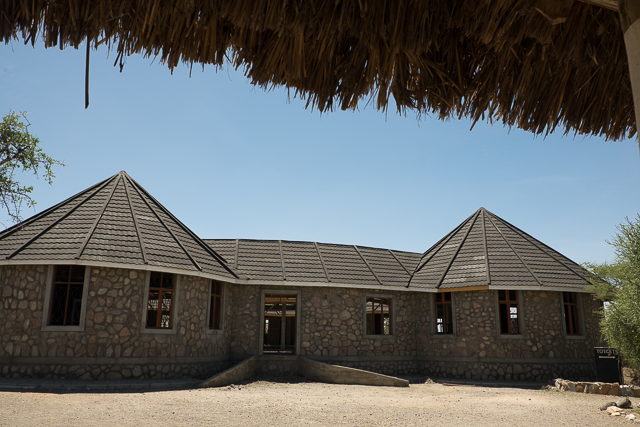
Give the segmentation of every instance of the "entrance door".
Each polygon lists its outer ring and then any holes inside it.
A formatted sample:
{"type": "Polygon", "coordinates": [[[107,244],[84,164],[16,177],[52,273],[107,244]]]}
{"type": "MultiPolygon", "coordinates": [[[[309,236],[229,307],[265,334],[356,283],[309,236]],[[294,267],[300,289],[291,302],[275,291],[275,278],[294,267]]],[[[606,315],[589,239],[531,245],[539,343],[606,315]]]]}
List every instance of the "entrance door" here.
{"type": "Polygon", "coordinates": [[[263,354],[272,354],[276,353],[291,354],[295,354],[296,350],[296,317],[297,295],[271,294],[265,294],[263,334],[263,354]]]}

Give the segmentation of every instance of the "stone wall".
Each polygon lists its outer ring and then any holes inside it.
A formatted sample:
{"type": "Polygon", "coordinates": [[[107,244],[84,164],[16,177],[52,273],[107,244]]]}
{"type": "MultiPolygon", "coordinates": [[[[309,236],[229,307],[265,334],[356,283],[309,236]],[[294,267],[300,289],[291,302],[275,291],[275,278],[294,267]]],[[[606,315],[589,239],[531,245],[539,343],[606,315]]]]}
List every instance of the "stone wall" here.
{"type": "Polygon", "coordinates": [[[207,324],[209,281],[198,277],[181,276],[174,333],[155,333],[142,329],[145,290],[145,271],[101,267],[91,269],[84,331],[42,331],[47,266],[4,266],[0,280],[0,375],[81,378],[154,378],[207,377],[228,367],[229,361],[261,353],[261,292],[288,290],[299,293],[299,355],[330,363],[392,375],[420,374],[471,379],[544,380],[559,377],[581,380],[594,378],[593,347],[601,346],[597,315],[598,303],[588,294],[582,295],[581,321],[584,335],[576,337],[565,337],[560,292],[521,291],[522,335],[505,337],[498,334],[496,291],[453,292],[455,333],[447,336],[434,334],[432,295],[427,293],[383,291],[327,287],[224,285],[223,331],[210,331],[207,324]],[[368,295],[392,298],[392,335],[369,336],[365,334],[365,303],[368,295]]]}
{"type": "Polygon", "coordinates": [[[428,325],[423,306],[427,305],[428,295],[421,293],[393,292],[382,292],[371,290],[319,287],[282,287],[234,285],[230,299],[235,311],[231,320],[230,332],[231,336],[230,351],[234,357],[241,358],[247,355],[260,354],[261,348],[260,338],[261,320],[261,298],[262,292],[289,290],[293,292],[300,292],[299,311],[301,327],[299,333],[301,356],[397,356],[418,355],[419,344],[416,337],[427,332],[428,325]],[[365,336],[365,327],[364,308],[367,296],[381,296],[393,298],[393,335],[365,336]]]}
{"type": "Polygon", "coordinates": [[[421,315],[422,307],[426,302],[426,295],[418,293],[373,291],[358,289],[332,288],[302,288],[301,314],[302,318],[300,355],[305,356],[414,356],[418,354],[417,336],[419,331],[427,329],[426,317],[421,315]],[[366,297],[383,296],[392,298],[392,335],[365,335],[365,308],[366,297]]]}
{"type": "Polygon", "coordinates": [[[456,322],[455,333],[450,335],[428,334],[424,339],[425,357],[422,370],[429,375],[473,379],[547,380],[561,376],[565,378],[589,378],[595,376],[594,347],[602,345],[599,334],[597,310],[600,304],[589,294],[582,294],[581,324],[583,335],[574,337],[566,337],[563,332],[564,322],[561,292],[520,291],[521,335],[506,336],[498,334],[496,291],[452,292],[456,322]]]}
{"type": "MultiPolygon", "coordinates": [[[[205,377],[220,369],[226,368],[230,336],[222,332],[208,331],[207,314],[210,281],[190,276],[181,276],[177,305],[174,309],[175,332],[171,334],[155,333],[141,329],[141,322],[146,312],[143,306],[146,288],[144,271],[100,267],[91,269],[87,301],[85,326],[83,331],[41,331],[46,286],[47,266],[4,266],[0,282],[3,309],[0,313],[0,358],[3,376],[38,376],[50,378],[62,377],[91,379],[146,378],[169,378],[201,376],[205,377]]],[[[226,305],[226,321],[231,313],[231,306],[226,305]]]]}

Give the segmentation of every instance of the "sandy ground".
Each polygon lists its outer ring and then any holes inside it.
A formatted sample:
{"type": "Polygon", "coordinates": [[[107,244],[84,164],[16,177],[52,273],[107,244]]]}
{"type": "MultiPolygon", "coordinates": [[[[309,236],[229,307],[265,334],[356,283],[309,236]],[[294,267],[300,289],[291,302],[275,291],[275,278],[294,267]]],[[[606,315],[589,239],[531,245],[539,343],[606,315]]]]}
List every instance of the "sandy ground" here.
{"type": "MultiPolygon", "coordinates": [[[[72,393],[0,392],[0,426],[170,426],[213,425],[246,426],[295,425],[332,426],[339,425],[362,426],[384,425],[389,426],[425,425],[430,426],[595,426],[640,425],[620,417],[612,417],[599,410],[599,405],[615,397],[507,388],[482,387],[469,385],[413,384],[408,388],[377,387],[298,382],[273,382],[261,380],[223,388],[131,393],[72,393]]],[[[632,398],[634,405],[638,405],[640,399],[632,398]]]]}

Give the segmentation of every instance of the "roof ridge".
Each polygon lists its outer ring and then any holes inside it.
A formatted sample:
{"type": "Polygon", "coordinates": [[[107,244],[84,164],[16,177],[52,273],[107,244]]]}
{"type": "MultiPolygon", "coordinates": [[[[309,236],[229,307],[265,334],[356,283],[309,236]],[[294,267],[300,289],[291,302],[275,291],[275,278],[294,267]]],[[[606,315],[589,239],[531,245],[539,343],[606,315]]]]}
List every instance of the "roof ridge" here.
{"type": "Polygon", "coordinates": [[[116,177],[115,175],[104,181],[103,180],[103,185],[98,188],[81,202],[72,207],[69,211],[54,221],[38,233],[4,259],[9,259],[13,257],[27,247],[32,243],[38,238],[43,235],[54,227],[64,219],[73,213],[79,207],[90,199],[107,185],[110,181],[116,177]]]}
{"type": "Polygon", "coordinates": [[[473,216],[477,214],[478,211],[476,211],[466,219],[450,232],[433,245],[422,254],[423,255],[420,261],[416,266],[407,287],[409,287],[414,275],[421,271],[428,261],[432,259],[445,245],[473,216]],[[434,248],[441,244],[439,243],[443,243],[439,248],[432,253],[430,257],[423,262],[424,256],[426,254],[434,248]]]}
{"type": "Polygon", "coordinates": [[[411,275],[411,274],[404,264],[401,262],[393,252],[393,250],[389,249],[387,249],[387,250],[398,263],[405,271],[410,277],[411,275]]]}
{"type": "Polygon", "coordinates": [[[112,198],[119,183],[122,177],[119,173],[118,176],[109,196],[105,202],[99,214],[94,222],[92,227],[89,231],[77,253],[75,258],[78,259],[80,258],[89,241],[95,230],[112,198]]]}
{"type": "Polygon", "coordinates": [[[47,215],[53,211],[79,197],[108,181],[112,179],[115,175],[95,184],[86,189],[81,191],[57,204],[52,206],[37,214],[0,232],[0,238],[4,238],[12,234],[17,231],[24,229],[24,227],[41,218],[47,215]]]}
{"type": "Polygon", "coordinates": [[[490,265],[489,261],[489,257],[487,241],[485,214],[488,216],[488,211],[482,208],[482,228],[483,240],[485,260],[486,271],[487,285],[491,284],[490,265]]]}
{"type": "Polygon", "coordinates": [[[321,253],[317,242],[313,242],[315,247],[318,254],[319,259],[325,273],[328,282],[331,282],[331,278],[326,267],[321,253]]]}
{"type": "Polygon", "coordinates": [[[479,210],[474,213],[472,221],[468,228],[468,229],[458,245],[447,266],[444,270],[436,286],[439,289],[442,284],[444,279],[449,271],[459,252],[470,233],[470,232],[474,225],[478,217],[482,210],[479,210]]]}
{"type": "MultiPolygon", "coordinates": [[[[142,200],[152,212],[158,220],[169,233],[174,240],[181,248],[198,271],[202,271],[202,268],[183,244],[156,211],[151,205],[143,196],[140,191],[137,185],[133,185],[133,187],[136,191],[142,200]]],[[[154,199],[153,201],[157,203],[154,199]]]]}
{"type": "MultiPolygon", "coordinates": [[[[200,247],[215,258],[220,264],[220,265],[235,277],[238,278],[240,277],[227,265],[227,261],[220,255],[203,241],[158,201],[141,186],[132,178],[124,172],[122,172],[132,183],[138,192],[142,191],[147,197],[151,200],[170,218],[177,223],[179,227],[196,241],[200,247]]],[[[191,259],[191,255],[186,248],[182,248],[187,254],[191,259]]],[[[163,220],[156,215],[162,224],[166,226],[163,220]]],[[[177,236],[173,237],[178,242],[177,236]]],[[[182,243],[180,243],[181,247],[182,247],[182,243]]],[[[142,199],[147,203],[146,200],[142,199]]]]}
{"type": "Polygon", "coordinates": [[[140,246],[142,258],[144,264],[148,264],[148,260],[146,252],[146,248],[143,239],[139,224],[138,225],[137,216],[135,212],[129,191],[128,183],[126,179],[123,179],[123,181],[127,198],[127,203],[132,216],[132,219],[134,223],[134,227],[136,231],[138,238],[138,242],[140,246]]]}
{"type": "Polygon", "coordinates": [[[283,280],[286,280],[286,275],[285,264],[282,247],[282,242],[283,241],[279,240],[279,249],[281,261],[281,266],[282,270],[283,280]]]}
{"type": "MultiPolygon", "coordinates": [[[[206,242],[209,241],[235,241],[237,240],[247,242],[264,242],[275,243],[280,241],[284,243],[303,244],[315,244],[322,245],[341,246],[348,247],[353,246],[353,244],[321,242],[306,240],[269,239],[239,238],[203,238],[202,240],[206,242]]],[[[356,245],[361,249],[368,249],[384,251],[392,250],[397,253],[416,255],[424,254],[420,252],[409,251],[379,247],[360,245],[356,245]]]]}
{"type": "Polygon", "coordinates": [[[517,250],[513,247],[509,241],[499,228],[498,228],[494,222],[491,213],[488,217],[491,223],[498,232],[502,238],[509,247],[517,257],[522,263],[532,276],[541,286],[544,286],[542,282],[532,270],[522,257],[520,255],[517,250]]]}
{"type": "Polygon", "coordinates": [[[558,257],[561,257],[569,261],[577,267],[581,267],[578,263],[563,255],[554,249],[530,235],[524,231],[498,216],[492,213],[490,214],[494,216],[499,219],[503,222],[516,233],[520,233],[525,239],[535,246],[544,253],[551,257],[560,265],[574,274],[579,276],[584,279],[586,279],[578,272],[571,268],[561,261],[558,257]],[[553,253],[549,253],[543,249],[551,251],[553,253]],[[543,246],[543,248],[538,247],[539,244],[543,246]]]}
{"type": "Polygon", "coordinates": [[[365,264],[369,269],[373,275],[380,285],[384,285],[382,281],[379,278],[371,266],[360,251],[356,245],[352,245],[361,258],[365,264]]]}
{"type": "Polygon", "coordinates": [[[239,243],[240,239],[235,239],[235,258],[234,262],[236,271],[238,268],[239,262],[238,257],[239,259],[239,243]]]}

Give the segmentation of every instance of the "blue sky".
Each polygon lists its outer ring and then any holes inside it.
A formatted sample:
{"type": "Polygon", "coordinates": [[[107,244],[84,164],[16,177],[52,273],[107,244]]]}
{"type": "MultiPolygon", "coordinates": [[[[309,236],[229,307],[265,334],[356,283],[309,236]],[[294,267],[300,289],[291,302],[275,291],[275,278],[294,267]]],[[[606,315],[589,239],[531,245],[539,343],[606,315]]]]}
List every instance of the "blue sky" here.
{"type": "MultiPolygon", "coordinates": [[[[280,87],[267,92],[250,84],[241,71],[194,66],[190,77],[187,65],[171,71],[152,57],[130,56],[122,73],[113,64],[116,56],[103,49],[91,52],[90,107],[84,110],[84,49],[44,49],[40,40],[34,49],[16,41],[0,47],[0,112],[29,110],[30,131],[40,139],[46,152],[68,165],[59,169],[53,187],[25,175],[25,181],[35,183],[36,211],[42,210],[124,169],[201,238],[238,238],[302,240],[359,245],[422,252],[482,206],[578,262],[613,260],[613,249],[606,244],[626,216],[634,218],[640,210],[640,157],[636,140],[608,142],[601,138],[567,137],[558,132],[545,138],[497,125],[478,123],[472,131],[469,120],[438,121],[435,117],[398,116],[394,110],[385,114],[362,102],[358,111],[319,113],[280,87]]],[[[7,216],[0,213],[0,221],[10,226],[7,216]]],[[[25,217],[35,212],[24,210],[25,217]]]]}

